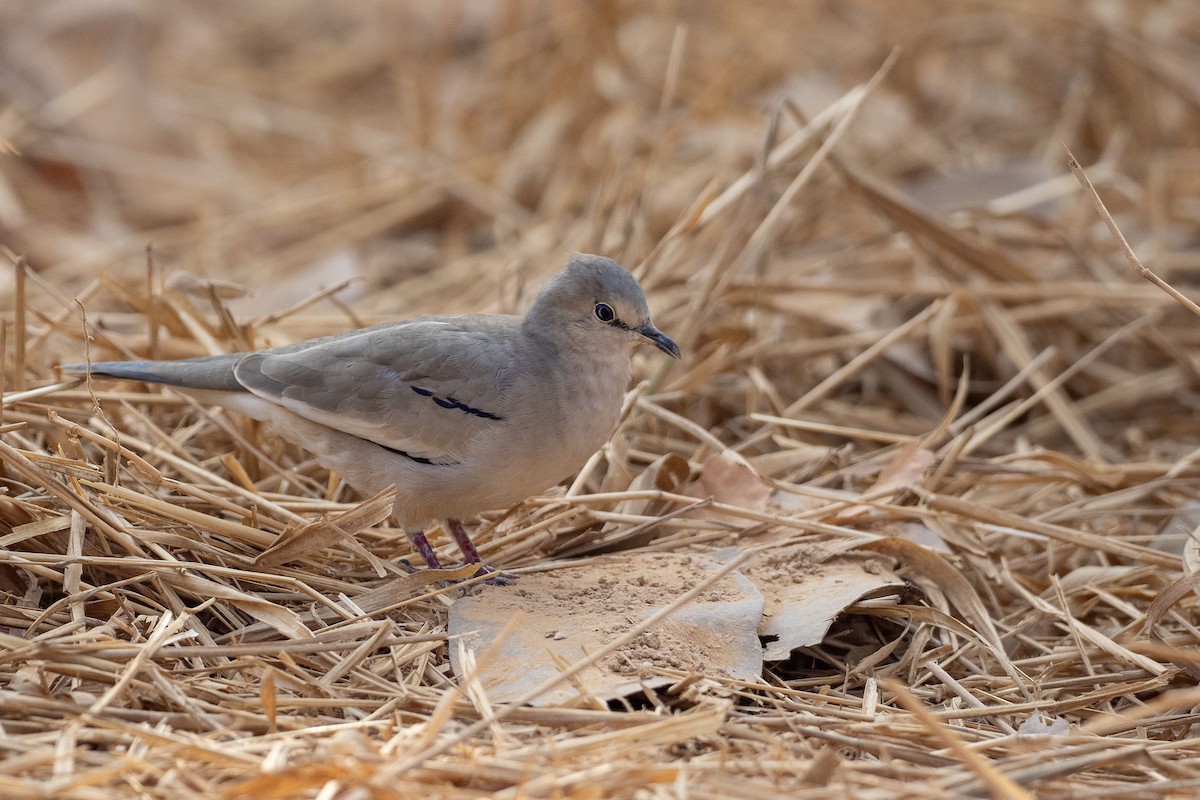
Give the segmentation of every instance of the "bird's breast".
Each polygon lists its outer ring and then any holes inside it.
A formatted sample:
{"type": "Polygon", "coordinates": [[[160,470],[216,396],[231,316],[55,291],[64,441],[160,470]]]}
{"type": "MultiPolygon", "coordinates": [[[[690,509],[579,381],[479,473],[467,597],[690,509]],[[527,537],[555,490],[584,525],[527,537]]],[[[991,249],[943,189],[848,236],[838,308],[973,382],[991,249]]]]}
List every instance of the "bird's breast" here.
{"type": "Polygon", "coordinates": [[[488,445],[489,461],[521,473],[513,479],[522,483],[529,493],[541,491],[562,480],[581,467],[588,457],[607,441],[619,418],[622,401],[630,378],[628,359],[621,361],[601,361],[589,364],[551,364],[556,368],[534,383],[538,390],[517,392],[502,423],[497,424],[497,437],[488,445]]]}

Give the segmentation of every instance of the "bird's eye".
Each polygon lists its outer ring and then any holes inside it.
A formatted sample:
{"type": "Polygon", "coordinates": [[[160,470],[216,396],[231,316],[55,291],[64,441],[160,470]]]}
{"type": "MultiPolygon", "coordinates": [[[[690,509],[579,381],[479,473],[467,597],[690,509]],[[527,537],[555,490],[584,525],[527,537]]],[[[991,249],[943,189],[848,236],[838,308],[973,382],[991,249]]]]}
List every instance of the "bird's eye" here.
{"type": "Polygon", "coordinates": [[[600,302],[595,305],[594,312],[597,319],[604,323],[612,323],[616,318],[614,310],[606,303],[600,302]]]}

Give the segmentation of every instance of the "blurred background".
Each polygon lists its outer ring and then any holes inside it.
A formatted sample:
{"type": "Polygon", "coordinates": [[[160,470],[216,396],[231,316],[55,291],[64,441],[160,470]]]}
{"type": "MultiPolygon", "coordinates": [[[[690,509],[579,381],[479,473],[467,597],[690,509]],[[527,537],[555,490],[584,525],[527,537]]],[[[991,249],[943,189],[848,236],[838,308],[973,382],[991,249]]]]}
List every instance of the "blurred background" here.
{"type": "MultiPolygon", "coordinates": [[[[206,306],[213,279],[237,319],[260,319],[331,287],[291,329],[258,328],[252,344],[277,343],[380,319],[437,311],[518,311],[573,249],[612,255],[644,276],[660,325],[682,339],[698,372],[674,388],[718,387],[710,401],[688,408],[705,425],[720,423],[731,409],[778,411],[872,340],[938,296],[980,286],[1024,327],[1025,341],[1014,344],[967,299],[943,313],[940,345],[890,354],[891,369],[852,383],[851,400],[883,387],[902,398],[886,408],[891,429],[924,430],[944,412],[965,353],[974,357],[973,399],[985,396],[1047,346],[1060,367],[1147,308],[1174,315],[1166,301],[1134,278],[1065,166],[1065,143],[1086,166],[1134,247],[1160,274],[1186,288],[1200,262],[1200,6],[1190,0],[1077,2],[544,2],[137,2],[133,0],[4,0],[0,13],[0,245],[30,264],[30,370],[79,354],[78,295],[128,352],[145,352],[147,337],[135,293],[147,293],[147,245],[168,289],[196,293],[214,342],[155,344],[170,356],[240,346],[206,306]],[[896,59],[797,193],[787,192],[867,82],[894,52],[896,59]]],[[[1195,368],[1161,345],[1122,342],[1106,375],[1084,369],[1066,388],[1080,398],[1166,359],[1194,379],[1195,368]]],[[[0,280],[0,311],[12,320],[12,286],[0,280]]],[[[1176,345],[1195,340],[1190,319],[1179,315],[1176,345]]],[[[1157,401],[1179,389],[1178,381],[1131,402],[1157,401]]]]}

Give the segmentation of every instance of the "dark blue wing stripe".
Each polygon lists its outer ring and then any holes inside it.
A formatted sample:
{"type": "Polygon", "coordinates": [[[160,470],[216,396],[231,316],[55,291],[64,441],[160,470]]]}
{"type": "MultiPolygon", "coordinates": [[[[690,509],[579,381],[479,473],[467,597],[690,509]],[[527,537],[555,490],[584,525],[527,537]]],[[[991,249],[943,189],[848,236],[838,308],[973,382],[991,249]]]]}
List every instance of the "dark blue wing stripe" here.
{"type": "Polygon", "coordinates": [[[436,462],[432,459],[425,457],[415,456],[405,451],[377,443],[376,444],[384,449],[402,456],[420,464],[434,465],[436,462]]]}
{"type": "Polygon", "coordinates": [[[411,390],[421,396],[430,398],[440,407],[448,409],[456,409],[477,417],[492,420],[502,421],[502,417],[465,404],[452,397],[442,398],[435,395],[432,391],[416,386],[410,386],[411,390]]]}

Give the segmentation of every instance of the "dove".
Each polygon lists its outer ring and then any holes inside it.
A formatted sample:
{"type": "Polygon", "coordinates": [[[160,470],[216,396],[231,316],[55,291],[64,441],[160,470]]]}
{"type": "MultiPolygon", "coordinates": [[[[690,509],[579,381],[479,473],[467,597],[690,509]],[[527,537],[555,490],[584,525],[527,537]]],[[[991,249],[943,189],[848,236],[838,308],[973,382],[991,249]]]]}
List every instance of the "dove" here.
{"type": "Polygon", "coordinates": [[[646,342],[678,360],[680,347],[653,324],[643,290],[631,273],[612,259],[578,253],[544,286],[525,315],[440,315],[420,317],[263,350],[170,361],[119,361],[64,365],[64,371],[167,385],[205,404],[220,406],[270,424],[279,435],[302,446],[354,488],[370,496],[394,484],[398,490],[392,514],[428,568],[442,566],[424,532],[431,523],[443,521],[466,561],[489,571],[461,521],[481,512],[514,504],[569,477],[605,442],[614,430],[631,376],[631,356],[636,345],[646,342]]]}

